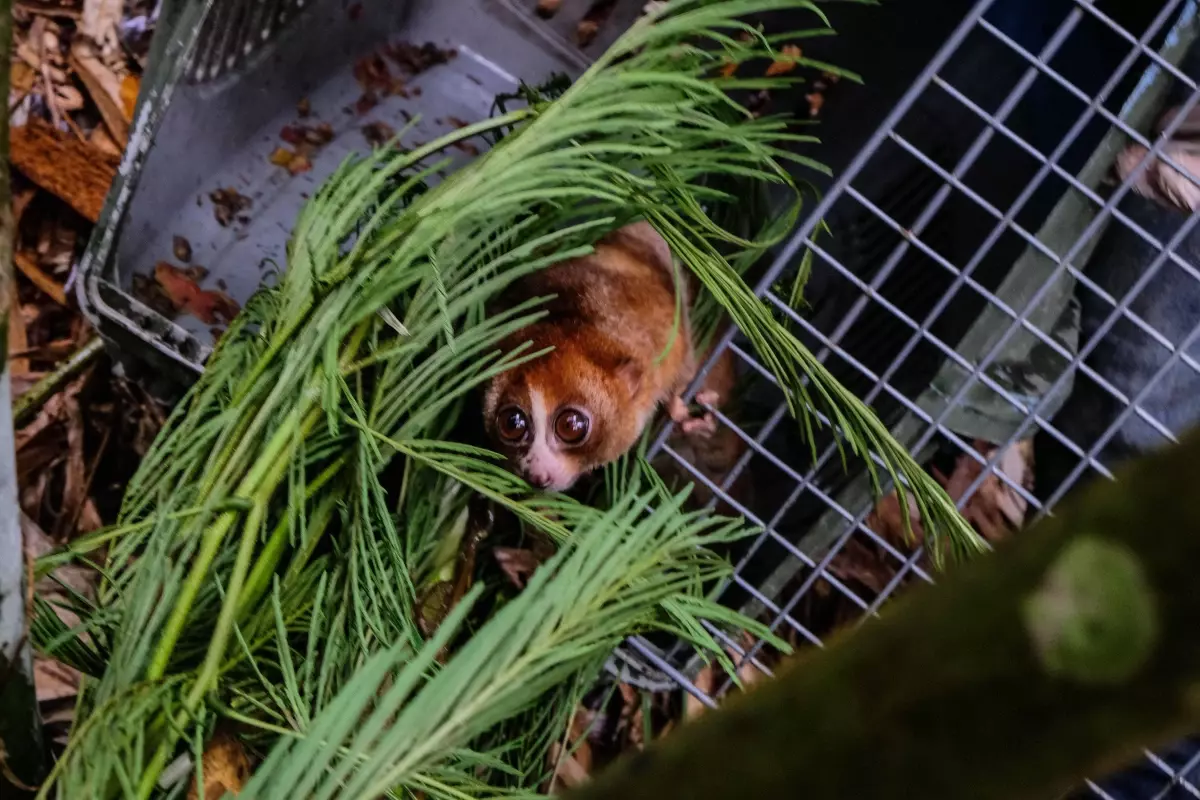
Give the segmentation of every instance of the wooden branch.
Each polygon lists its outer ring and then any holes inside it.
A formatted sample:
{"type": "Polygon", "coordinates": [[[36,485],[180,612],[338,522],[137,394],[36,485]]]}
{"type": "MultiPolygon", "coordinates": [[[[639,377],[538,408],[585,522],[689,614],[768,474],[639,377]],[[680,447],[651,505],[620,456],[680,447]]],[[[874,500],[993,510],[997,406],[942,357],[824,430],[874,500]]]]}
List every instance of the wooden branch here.
{"type": "Polygon", "coordinates": [[[1132,465],[1115,484],[1100,481],[993,553],[956,569],[935,586],[920,586],[885,609],[881,618],[835,638],[830,647],[799,659],[775,680],[765,681],[599,777],[589,786],[566,796],[571,800],[641,800],[803,796],[814,800],[971,797],[975,800],[1052,799],[1088,777],[1099,777],[1134,760],[1143,746],[1155,746],[1200,728],[1200,590],[1196,590],[1200,563],[1200,435],[1197,431],[1181,445],[1132,465]]]}

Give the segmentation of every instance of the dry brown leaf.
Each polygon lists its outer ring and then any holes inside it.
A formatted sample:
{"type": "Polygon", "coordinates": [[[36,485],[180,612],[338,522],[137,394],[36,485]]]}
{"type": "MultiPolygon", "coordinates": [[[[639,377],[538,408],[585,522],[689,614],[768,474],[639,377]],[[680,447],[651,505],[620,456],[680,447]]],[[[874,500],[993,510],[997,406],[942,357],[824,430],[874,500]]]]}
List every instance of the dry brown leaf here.
{"type": "MultiPolygon", "coordinates": [[[[962,509],[963,516],[985,540],[994,543],[1004,539],[1023,524],[1027,510],[1027,499],[990,471],[962,509]]],[[[896,574],[897,563],[883,549],[856,536],[851,538],[830,563],[829,571],[839,579],[858,582],[875,593],[883,591],[896,574]]],[[[864,524],[895,548],[903,550],[909,546],[904,529],[904,521],[897,494],[893,491],[879,500],[864,524]]],[[[1033,459],[1032,440],[1022,440],[1006,450],[997,461],[996,469],[1017,485],[1029,491],[1033,489],[1033,459]]],[[[946,491],[952,501],[958,502],[982,472],[982,464],[966,453],[959,455],[949,476],[933,468],[933,475],[946,491]]],[[[908,518],[916,545],[924,541],[924,534],[915,500],[909,495],[908,500],[908,518]]],[[[972,446],[985,461],[991,461],[998,449],[988,442],[976,440],[972,446]]]]}
{"type": "Polygon", "coordinates": [[[595,718],[595,714],[580,704],[572,716],[564,741],[553,743],[548,752],[549,767],[553,770],[547,791],[551,794],[558,794],[560,789],[570,789],[575,788],[587,782],[593,769],[593,757],[591,745],[586,737],[588,730],[595,718]]]}
{"type": "MultiPolygon", "coordinates": [[[[737,666],[737,675],[742,684],[744,691],[752,686],[768,676],[755,662],[755,658],[739,656],[731,647],[726,647],[726,652],[737,666]]],[[[749,654],[755,643],[754,639],[744,632],[740,642],[743,653],[749,654]]]]}
{"type": "Polygon", "coordinates": [[[842,548],[830,563],[828,567],[829,572],[843,582],[858,582],[876,594],[881,593],[894,577],[898,565],[880,548],[861,540],[859,537],[852,537],[842,548]]]}
{"type": "Polygon", "coordinates": [[[271,163],[276,166],[287,168],[295,156],[294,152],[288,148],[280,146],[273,150],[268,159],[271,163]]]}
{"type": "Polygon", "coordinates": [[[28,125],[11,130],[10,153],[12,164],[32,181],[64,201],[93,224],[98,220],[110,185],[119,165],[119,159],[110,156],[80,140],[62,135],[49,124],[36,118],[31,118],[28,125]]]}
{"type": "MultiPolygon", "coordinates": [[[[79,617],[61,603],[65,598],[64,586],[86,598],[94,598],[99,575],[93,568],[68,563],[56,568],[52,574],[39,579],[33,587],[38,596],[51,603],[56,614],[67,627],[74,627],[80,623],[79,617]]],[[[25,555],[30,564],[55,549],[55,543],[29,515],[23,511],[19,515],[25,555]]]]}
{"type": "MultiPolygon", "coordinates": [[[[36,417],[15,433],[15,447],[18,458],[18,478],[22,479],[24,470],[23,462],[28,447],[45,436],[61,434],[61,428],[56,431],[49,430],[64,420],[69,412],[68,405],[76,402],[75,397],[80,391],[90,376],[90,369],[71,382],[59,392],[49,398],[36,417]]],[[[61,457],[62,445],[56,441],[53,457],[61,457]]]]}
{"type": "MultiPolygon", "coordinates": [[[[250,762],[245,750],[240,741],[225,732],[217,731],[206,747],[201,762],[204,781],[204,798],[219,798],[226,792],[236,795],[240,793],[250,773],[250,762]]],[[[199,787],[193,779],[187,797],[191,800],[199,800],[199,787]]]]}
{"type": "Polygon", "coordinates": [[[626,683],[619,683],[618,689],[622,699],[622,704],[617,725],[618,734],[623,733],[627,746],[641,750],[644,746],[644,726],[642,697],[638,689],[626,683]]]}
{"type": "MultiPolygon", "coordinates": [[[[1023,524],[1028,507],[1027,500],[992,471],[988,473],[962,510],[963,515],[986,541],[996,542],[1006,538],[1023,524]]],[[[1032,440],[1026,439],[1015,443],[1004,451],[997,460],[996,469],[1001,472],[1014,484],[1028,491],[1033,489],[1033,457],[1032,440]]],[[[965,453],[957,458],[954,469],[948,477],[935,470],[933,475],[941,483],[952,500],[959,501],[983,471],[983,465],[965,453]]],[[[982,440],[974,440],[973,447],[985,461],[991,461],[999,449],[995,446],[982,440]]]]}
{"type": "Polygon", "coordinates": [[[378,96],[374,91],[367,90],[355,102],[353,109],[355,114],[359,116],[365,115],[378,105],[379,101],[378,96]]]}
{"type": "Polygon", "coordinates": [[[573,753],[563,756],[563,749],[560,743],[556,742],[552,744],[549,750],[550,763],[554,771],[548,792],[552,795],[560,794],[564,790],[574,789],[586,783],[590,777],[590,771],[580,762],[580,756],[586,752],[590,761],[590,744],[584,740],[573,753]]]}
{"type": "Polygon", "coordinates": [[[35,690],[38,703],[44,703],[74,697],[78,694],[81,676],[78,671],[52,659],[36,656],[34,666],[35,690]]]}
{"type": "Polygon", "coordinates": [[[121,80],[104,63],[93,45],[85,40],[76,38],[71,47],[71,64],[99,110],[105,125],[119,147],[123,149],[128,141],[132,114],[127,115],[123,98],[121,80]]]}
{"type": "Polygon", "coordinates": [[[379,148],[384,146],[395,137],[395,131],[389,124],[379,121],[373,121],[362,126],[361,131],[368,144],[373,148],[379,148]]]}
{"type": "Polygon", "coordinates": [[[585,47],[591,44],[594,40],[599,30],[599,25],[595,21],[584,19],[577,25],[576,32],[576,38],[577,44],[581,47],[585,47]]]}
{"type": "Polygon", "coordinates": [[[206,324],[226,323],[232,321],[240,309],[237,303],[227,294],[219,290],[205,290],[198,286],[195,268],[181,269],[161,260],[156,266],[154,272],[155,279],[178,310],[187,312],[206,324]]]}
{"type": "Polygon", "coordinates": [[[121,158],[122,150],[116,143],[103,125],[97,125],[89,135],[87,140],[90,145],[111,157],[121,158]]]}
{"type": "Polygon", "coordinates": [[[609,20],[616,6],[616,0],[594,0],[577,26],[576,33],[576,39],[579,47],[586,47],[592,43],[601,29],[609,20]]]}
{"type": "Polygon", "coordinates": [[[381,53],[372,53],[356,61],[353,68],[353,75],[365,93],[374,93],[380,96],[396,96],[405,97],[409,96],[405,80],[392,74],[387,62],[381,53]]]}
{"type": "MultiPolygon", "coordinates": [[[[85,501],[77,522],[75,527],[78,534],[86,533],[95,531],[105,526],[93,499],[89,496],[85,501]]],[[[95,471],[93,467],[93,476],[95,471]]],[[[91,479],[88,480],[90,485],[91,479]]]]}
{"type": "Polygon", "coordinates": [[[185,237],[177,234],[173,236],[172,247],[172,251],[175,258],[184,263],[191,263],[193,255],[193,250],[189,240],[185,237]]]}
{"type": "Polygon", "coordinates": [[[383,54],[399,66],[402,71],[415,76],[435,66],[446,63],[458,56],[457,48],[442,48],[431,42],[426,42],[421,45],[415,45],[409,42],[400,42],[387,45],[383,50],[383,54]]]}
{"type": "MultiPolygon", "coordinates": [[[[744,691],[768,676],[751,658],[745,658],[727,644],[724,651],[737,666],[737,674],[744,691]]],[[[707,696],[715,699],[721,681],[727,675],[720,665],[714,661],[704,666],[693,681],[693,685],[707,696]]],[[[693,719],[709,710],[708,706],[689,692],[685,693],[683,721],[693,719]]],[[[755,643],[754,638],[743,632],[740,643],[742,652],[748,654],[755,643]]],[[[732,685],[730,691],[736,691],[736,687],[732,685]]]]}
{"type": "Polygon", "coordinates": [[[815,118],[819,116],[823,107],[825,100],[824,94],[820,92],[815,92],[804,95],[809,107],[809,116],[815,118]]]}
{"type": "Polygon", "coordinates": [[[282,138],[296,145],[295,150],[280,146],[275,149],[268,158],[271,163],[285,169],[292,175],[297,175],[311,170],[312,166],[310,155],[316,147],[305,138],[307,129],[303,128],[298,130],[290,126],[284,129],[282,138]]]}
{"type": "MultiPolygon", "coordinates": [[[[704,666],[697,675],[693,682],[694,686],[711,698],[716,691],[719,667],[713,662],[704,666]]],[[[684,721],[697,717],[709,710],[707,705],[689,692],[685,694],[684,721]]]]}
{"type": "Polygon", "coordinates": [[[899,498],[894,490],[879,500],[874,509],[865,520],[865,525],[890,544],[899,548],[906,546],[909,540],[909,530],[914,542],[923,541],[923,529],[917,504],[911,493],[906,493],[907,519],[908,529],[905,525],[905,515],[901,508],[899,498]]]}
{"type": "MultiPolygon", "coordinates": [[[[98,466],[108,446],[113,426],[111,422],[104,427],[100,442],[89,464],[85,466],[81,487],[77,487],[69,484],[64,490],[64,498],[60,521],[59,530],[68,535],[78,535],[88,533],[104,526],[90,494],[96,475],[98,466]],[[79,501],[74,494],[67,493],[71,491],[78,492],[79,501]]],[[[68,461],[69,470],[75,465],[73,456],[68,461]]],[[[82,458],[82,438],[79,457],[82,458]]],[[[67,443],[73,444],[70,435],[67,443]]]]}
{"type": "MultiPolygon", "coordinates": [[[[845,544],[829,564],[828,572],[843,581],[856,582],[878,595],[895,577],[899,564],[883,547],[863,537],[854,534],[845,544]]],[[[907,521],[910,527],[911,537],[905,527],[905,516],[896,492],[892,491],[878,500],[874,508],[864,521],[864,525],[893,547],[902,552],[922,542],[924,536],[919,510],[911,493],[907,494],[907,521]]]]}
{"type": "Polygon", "coordinates": [[[523,589],[529,578],[543,561],[532,550],[524,548],[500,547],[493,547],[493,555],[499,567],[516,588],[523,589]]]}
{"type": "Polygon", "coordinates": [[[66,450],[65,479],[61,507],[55,528],[55,532],[60,538],[70,534],[85,502],[88,485],[87,469],[84,452],[84,424],[83,415],[76,395],[67,397],[63,405],[64,411],[63,421],[66,426],[66,450]]]}
{"type": "Polygon", "coordinates": [[[214,215],[218,223],[223,227],[230,225],[238,216],[243,211],[247,210],[252,204],[252,200],[232,187],[225,187],[210,192],[209,198],[213,205],[214,215]]]}
{"type": "Polygon", "coordinates": [[[309,156],[305,153],[301,152],[297,152],[292,158],[287,166],[288,172],[293,176],[305,173],[311,170],[313,166],[309,156]]]}
{"type": "MultiPolygon", "coordinates": [[[[65,84],[58,84],[53,86],[52,99],[52,105],[58,113],[77,111],[84,107],[84,98],[82,93],[73,86],[65,84]]],[[[78,128],[70,116],[63,116],[63,121],[75,132],[77,139],[83,140],[78,128]]]]}
{"type": "Polygon", "coordinates": [[[280,138],[288,144],[298,148],[306,144],[315,147],[321,147],[329,143],[334,137],[334,131],[329,122],[321,122],[310,125],[299,123],[287,125],[280,132],[280,138]]]}
{"type": "Polygon", "coordinates": [[[787,74],[795,70],[797,66],[797,60],[802,57],[802,51],[796,44],[789,44],[781,48],[778,55],[767,68],[765,75],[771,77],[787,74]]]}
{"type": "Polygon", "coordinates": [[[19,95],[23,95],[31,91],[38,76],[38,74],[35,69],[23,60],[17,60],[12,62],[10,78],[12,91],[19,95]]]}

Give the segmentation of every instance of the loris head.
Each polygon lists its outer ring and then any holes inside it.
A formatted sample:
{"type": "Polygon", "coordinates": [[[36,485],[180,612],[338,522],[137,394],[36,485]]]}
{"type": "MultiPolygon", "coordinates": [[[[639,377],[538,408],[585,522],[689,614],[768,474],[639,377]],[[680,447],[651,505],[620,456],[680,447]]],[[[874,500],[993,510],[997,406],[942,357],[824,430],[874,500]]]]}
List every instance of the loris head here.
{"type": "MultiPolygon", "coordinates": [[[[555,351],[496,377],[484,391],[484,424],[493,443],[508,458],[512,469],[538,488],[561,492],[570,488],[580,476],[619,457],[635,443],[647,420],[632,409],[640,375],[633,361],[568,340],[556,342],[555,351]]],[[[539,341],[536,329],[521,334],[539,341]]]]}

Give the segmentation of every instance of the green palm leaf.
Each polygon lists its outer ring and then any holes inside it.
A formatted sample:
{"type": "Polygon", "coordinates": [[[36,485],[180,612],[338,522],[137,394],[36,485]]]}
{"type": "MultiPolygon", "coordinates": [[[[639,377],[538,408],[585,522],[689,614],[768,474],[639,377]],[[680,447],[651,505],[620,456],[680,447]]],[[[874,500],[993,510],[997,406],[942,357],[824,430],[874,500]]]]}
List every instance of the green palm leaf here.
{"type": "MultiPolygon", "coordinates": [[[[677,632],[710,657],[726,658],[703,624],[768,631],[714,604],[704,592],[730,570],[708,548],[747,532],[737,525],[693,517],[634,465],[609,512],[534,494],[484,452],[452,442],[467,393],[498,372],[540,352],[497,353],[497,343],[538,316],[537,303],[489,317],[486,302],[514,280],[587,248],[605,231],[641,216],[651,220],[718,306],[736,322],[778,380],[811,441],[816,418],[829,419],[849,453],[876,453],[886,473],[914,494],[935,553],[974,551],[979,543],[948,500],[863,404],[844,390],[755,296],[722,253],[735,252],[740,266],[779,240],[799,212],[800,192],[785,163],[810,164],[780,147],[798,141],[778,119],[754,119],[726,95],[747,81],[719,78],[718,66],[769,55],[772,44],[828,30],[815,5],[794,0],[676,0],[630,29],[607,54],[552,102],[533,102],[413,151],[347,161],[305,207],[294,228],[282,281],[256,295],[215,349],[204,374],[172,416],[127,492],[120,524],[45,560],[42,570],[106,544],[106,579],[73,647],[60,625],[36,624],[34,637],[92,667],[103,653],[105,668],[86,682],[77,729],[43,794],[146,797],[170,789],[189,753],[199,753],[217,718],[238,722],[267,755],[250,795],[373,796],[404,784],[438,797],[532,790],[545,736],[514,737],[510,726],[522,721],[559,736],[576,697],[614,645],[633,632],[656,629],[677,632]],[[429,642],[418,627],[418,597],[440,574],[447,537],[461,536],[468,500],[480,493],[561,542],[564,550],[524,589],[479,626],[469,601],[460,602],[429,642]],[[706,209],[732,200],[712,179],[723,177],[790,190],[796,201],[757,241],[714,224],[706,209]],[[479,134],[500,139],[492,150],[433,187],[438,154],[454,141],[479,134]],[[779,9],[810,11],[817,28],[763,37],[744,17],[779,9]],[[453,640],[456,653],[443,668],[433,656],[453,640]]],[[[784,87],[787,76],[752,83],[784,87]]]]}

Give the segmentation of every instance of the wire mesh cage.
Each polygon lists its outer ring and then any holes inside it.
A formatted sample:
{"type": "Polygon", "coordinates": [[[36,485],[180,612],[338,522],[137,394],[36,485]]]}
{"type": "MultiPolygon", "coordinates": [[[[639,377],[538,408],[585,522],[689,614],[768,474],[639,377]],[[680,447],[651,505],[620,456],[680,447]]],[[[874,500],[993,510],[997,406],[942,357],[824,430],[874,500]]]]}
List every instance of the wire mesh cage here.
{"type": "MultiPolygon", "coordinates": [[[[1047,2],[1039,4],[985,0],[976,3],[760,279],[755,291],[789,320],[827,366],[875,408],[900,441],[935,474],[983,534],[996,533],[995,514],[1012,512],[1028,521],[1047,513],[1073,488],[1097,476],[1109,478],[1118,461],[1172,441],[1200,417],[1196,337],[1200,336],[1200,238],[1194,234],[1197,203],[1162,190],[1164,173],[1186,194],[1199,185],[1187,160],[1188,117],[1200,99],[1196,3],[1047,2]],[[797,309],[779,278],[806,256],[812,260],[810,307],[797,309]]],[[[663,431],[654,452],[679,462],[713,497],[762,527],[762,533],[738,556],[736,573],[722,592],[728,602],[769,618],[774,631],[802,646],[820,646],[833,629],[867,620],[906,585],[935,579],[922,551],[895,535],[902,510],[893,497],[875,501],[862,474],[834,480],[843,471],[834,445],[826,441],[815,460],[807,458],[807,445],[781,434],[787,405],[776,392],[754,426],[715,410],[744,452],[718,480],[696,468],[663,431]],[[746,473],[755,487],[784,487],[762,498],[738,488],[746,473]]],[[[1080,797],[1200,797],[1200,751],[1190,739],[1115,777],[1089,782],[1080,797]]],[[[698,686],[696,666],[667,644],[637,640],[630,648],[708,705],[731,688],[728,681],[698,686]]],[[[746,374],[770,377],[734,331],[722,340],[704,369],[732,353],[746,374]]],[[[740,663],[770,672],[762,641],[726,642],[740,663]]]]}
{"type": "MultiPolygon", "coordinates": [[[[1030,522],[1091,476],[1109,477],[1116,461],[1170,440],[1200,416],[1200,286],[1198,221],[1155,183],[1172,166],[1188,177],[1188,150],[1174,145],[1198,129],[1188,113],[1200,104],[1200,27],[1195,0],[949,0],[939,4],[828,4],[841,36],[805,45],[808,54],[838,64],[846,54],[869,51],[879,65],[858,95],[822,123],[822,159],[834,169],[820,200],[758,278],[755,289],[845,386],[870,404],[899,441],[938,477],[981,532],[997,537],[1016,518],[1030,522]],[[799,264],[812,264],[800,305],[792,292],[799,264]]],[[[569,40],[588,4],[576,4],[551,21],[538,18],[535,0],[371,3],[359,22],[336,0],[205,3],[198,0],[173,4],[176,34],[158,44],[160,65],[141,102],[138,132],[79,277],[81,303],[109,339],[159,355],[159,363],[198,370],[212,333],[198,323],[187,329],[145,307],[128,290],[134,274],[146,273],[180,230],[218,244],[206,265],[243,301],[264,277],[243,267],[264,252],[282,262],[289,222],[308,191],[346,152],[335,145],[323,152],[311,174],[281,178],[266,159],[303,97],[338,120],[359,94],[346,66],[396,32],[453,46],[461,55],[452,66],[421,78],[428,118],[486,114],[492,97],[515,81],[584,67],[643,9],[640,1],[604,2],[613,22],[585,47],[569,40]],[[203,198],[226,177],[256,202],[234,226],[217,228],[203,198]]],[[[815,458],[770,375],[735,330],[722,337],[697,379],[731,357],[745,391],[735,408],[714,408],[729,458],[719,470],[706,469],[664,428],[650,456],[676,465],[719,505],[762,527],[762,533],[733,553],[736,570],[721,600],[762,619],[797,647],[820,646],[832,631],[867,620],[906,586],[936,579],[922,548],[903,537],[895,495],[876,498],[861,464],[844,465],[831,437],[818,438],[815,458]]],[[[1085,791],[1102,798],[1200,796],[1200,748],[1189,742],[1147,757],[1140,773],[1092,782],[1085,791]]],[[[711,706],[731,685],[698,685],[700,666],[670,641],[638,638],[614,655],[613,669],[644,687],[680,686],[711,706]]],[[[713,629],[740,662],[771,671],[764,642],[733,640],[713,629]]],[[[1185,179],[1174,194],[1200,196],[1185,179]]]]}

